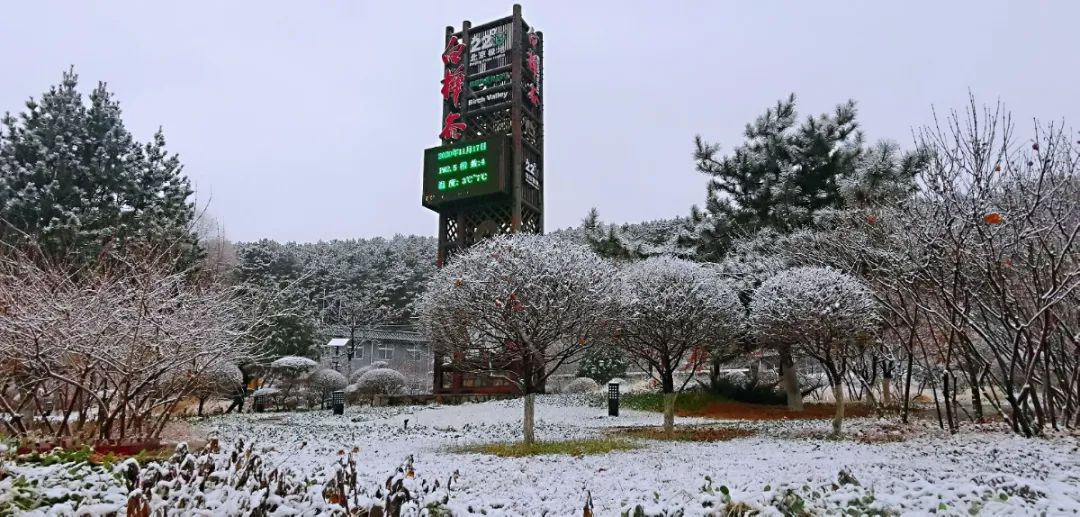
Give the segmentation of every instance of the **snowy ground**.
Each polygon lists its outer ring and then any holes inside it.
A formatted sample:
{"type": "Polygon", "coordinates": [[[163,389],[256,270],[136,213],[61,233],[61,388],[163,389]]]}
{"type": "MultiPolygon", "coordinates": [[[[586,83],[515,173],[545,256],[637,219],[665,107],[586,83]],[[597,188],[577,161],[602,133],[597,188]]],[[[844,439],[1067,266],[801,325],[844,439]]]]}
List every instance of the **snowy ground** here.
{"type": "MultiPolygon", "coordinates": [[[[925,428],[896,429],[871,420],[851,421],[847,428],[852,437],[898,433],[908,436],[904,442],[868,443],[855,439],[832,441],[813,437],[827,432],[827,421],[788,421],[722,422],[699,419],[678,419],[677,424],[739,426],[755,430],[755,436],[714,443],[641,441],[641,449],[594,456],[539,456],[518,459],[452,452],[453,446],[520,439],[521,401],[517,400],[442,407],[350,408],[344,417],[325,412],[249,414],[213,418],[198,424],[199,430],[227,442],[243,438],[259,443],[270,463],[303,476],[324,477],[343,452],[359,448],[360,480],[373,486],[384,482],[408,455],[413,455],[417,478],[445,481],[457,472],[448,505],[456,515],[579,515],[590,493],[596,515],[615,515],[641,504],[649,515],[703,515],[727,502],[719,486],[727,487],[732,502],[744,502],[771,515],[800,508],[818,512],[883,510],[902,514],[1074,514],[1080,512],[1080,443],[1074,436],[1029,441],[1003,432],[971,431],[950,437],[925,428]],[[841,470],[848,473],[857,483],[839,483],[841,470]]],[[[626,411],[618,418],[605,417],[606,409],[579,399],[548,395],[537,399],[537,434],[540,439],[551,440],[600,436],[618,426],[659,425],[660,414],[626,411]]],[[[71,474],[68,466],[16,466],[11,473],[39,480],[45,491],[82,490],[103,510],[124,504],[124,490],[115,485],[92,498],[92,474],[71,474]]],[[[0,493],[9,487],[10,479],[0,482],[0,493]]],[[[58,507],[54,514],[71,514],[58,507]]]]}
{"type": "MultiPolygon", "coordinates": [[[[578,515],[590,492],[597,515],[612,515],[638,504],[657,512],[682,508],[688,516],[707,513],[702,503],[718,497],[702,491],[707,475],[716,486],[728,486],[732,499],[764,508],[790,488],[806,500],[807,507],[840,509],[857,497],[865,508],[886,508],[906,513],[940,512],[965,515],[973,508],[985,514],[1045,513],[1051,515],[1080,512],[1080,452],[1076,438],[1062,437],[1049,440],[1027,440],[1004,433],[972,432],[953,437],[921,435],[896,443],[863,443],[857,440],[831,441],[797,436],[828,429],[826,421],[723,423],[756,428],[757,436],[713,443],[647,441],[639,450],[584,457],[548,456],[516,459],[450,452],[454,445],[518,439],[520,435],[521,401],[502,401],[460,406],[388,408],[352,408],[343,418],[321,413],[242,415],[211,420],[204,428],[224,438],[245,436],[275,447],[269,457],[301,472],[313,473],[335,461],[337,451],[360,447],[362,475],[374,483],[382,482],[411,453],[420,477],[445,480],[457,471],[460,476],[451,493],[450,505],[457,512],[486,510],[488,514],[529,515],[578,515]],[[832,488],[844,469],[859,483],[832,488]]],[[[626,410],[619,418],[607,418],[604,409],[553,395],[537,400],[537,438],[551,440],[601,435],[615,426],[658,425],[660,415],[626,410]]],[[[852,421],[851,434],[878,428],[873,421],[852,421]]],[[[679,419],[678,424],[719,424],[715,420],[679,419]]]]}

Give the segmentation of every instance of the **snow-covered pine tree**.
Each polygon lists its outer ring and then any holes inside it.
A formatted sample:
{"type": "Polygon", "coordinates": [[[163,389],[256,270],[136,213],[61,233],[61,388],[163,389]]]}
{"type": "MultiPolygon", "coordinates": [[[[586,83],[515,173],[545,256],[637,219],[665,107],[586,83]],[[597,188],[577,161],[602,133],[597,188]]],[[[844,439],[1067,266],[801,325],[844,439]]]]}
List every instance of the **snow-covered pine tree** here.
{"type": "Polygon", "coordinates": [[[254,338],[266,354],[272,357],[309,354],[316,341],[316,320],[310,296],[300,284],[304,275],[303,265],[297,256],[295,246],[280,244],[274,241],[264,239],[256,242],[239,245],[237,251],[238,262],[236,273],[242,288],[253,300],[259,300],[259,306],[255,308],[263,317],[253,331],[254,338]]]}
{"type": "Polygon", "coordinates": [[[625,223],[620,226],[603,223],[596,208],[592,208],[583,220],[578,228],[565,231],[571,234],[570,240],[586,243],[599,255],[606,258],[629,261],[655,256],[668,255],[686,257],[693,256],[692,249],[683,244],[693,245],[685,237],[691,229],[690,220],[683,218],[663,219],[638,223],[625,223]]]}
{"type": "Polygon", "coordinates": [[[603,384],[613,379],[624,376],[628,365],[625,357],[617,347],[600,345],[587,347],[579,363],[576,375],[594,380],[598,383],[603,384]]]}
{"type": "Polygon", "coordinates": [[[929,164],[929,154],[922,150],[903,152],[895,142],[881,141],[868,149],[860,158],[852,175],[841,179],[840,190],[847,207],[865,209],[893,205],[911,198],[917,189],[916,178],[929,164]]]}
{"type": "Polygon", "coordinates": [[[196,209],[190,201],[192,190],[177,157],[168,153],[160,130],[149,144],[138,144],[122,122],[120,106],[102,82],[92,91],[87,104],[78,90],[78,76],[71,70],[37,100],[28,100],[24,113],[3,116],[0,143],[0,239],[16,245],[39,246],[45,254],[79,263],[96,256],[107,247],[117,248],[133,245],[169,246],[182,261],[181,267],[192,265],[200,253],[192,227],[196,209]]]}
{"type": "Polygon", "coordinates": [[[692,220],[699,230],[695,240],[701,257],[708,260],[719,260],[734,237],[749,234],[766,227],[786,231],[808,224],[818,209],[842,206],[838,180],[851,174],[862,150],[862,139],[858,129],[854,101],[838,105],[832,113],[808,118],[801,126],[796,126],[795,95],[780,101],[745,129],[746,142],[730,155],[718,159],[719,145],[707,143],[701,136],[695,138],[696,170],[712,177],[708,185],[705,212],[694,210],[692,220]]]}

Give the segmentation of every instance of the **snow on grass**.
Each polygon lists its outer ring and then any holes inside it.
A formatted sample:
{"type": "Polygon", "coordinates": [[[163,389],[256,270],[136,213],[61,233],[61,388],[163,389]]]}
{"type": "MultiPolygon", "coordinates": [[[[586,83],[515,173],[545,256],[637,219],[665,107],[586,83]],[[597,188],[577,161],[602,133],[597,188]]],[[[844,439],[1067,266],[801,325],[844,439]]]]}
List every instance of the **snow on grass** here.
{"type": "MultiPolygon", "coordinates": [[[[589,492],[597,515],[617,514],[638,504],[657,513],[683,508],[686,515],[704,515],[710,510],[702,504],[720,504],[715,487],[726,486],[732,501],[773,508],[801,498],[807,508],[838,510],[856,504],[859,508],[911,513],[942,511],[965,514],[973,508],[987,514],[1040,513],[1054,514],[1080,512],[1080,453],[1076,437],[1030,440],[1004,433],[970,432],[954,436],[920,432],[904,441],[884,443],[791,438],[829,429],[825,421],[718,422],[679,417],[677,425],[710,423],[754,429],[752,436],[710,443],[643,441],[641,449],[578,457],[563,455],[510,458],[452,452],[455,447],[520,439],[521,400],[509,400],[457,406],[350,408],[344,417],[326,412],[230,415],[207,422],[204,429],[226,440],[244,436],[267,448],[267,460],[305,475],[315,475],[336,461],[338,452],[358,447],[361,482],[380,483],[409,455],[414,455],[418,477],[447,480],[457,472],[448,506],[463,515],[485,510],[490,514],[527,515],[579,513],[589,492]],[[839,484],[840,471],[848,472],[856,483],[839,484]],[[703,491],[708,476],[715,486],[703,491]]],[[[540,396],[536,407],[538,440],[571,440],[602,436],[613,427],[660,425],[660,414],[625,410],[619,418],[606,417],[606,411],[580,397],[540,396]]],[[[872,431],[878,424],[866,418],[851,421],[851,432],[872,431]]]]}
{"type": "Polygon", "coordinates": [[[53,516],[82,515],[107,515],[114,512],[123,511],[127,501],[127,490],[123,483],[104,468],[87,464],[69,464],[48,465],[28,464],[15,465],[0,482],[0,515],[53,516]]]}
{"type": "MultiPolygon", "coordinates": [[[[457,452],[461,447],[520,440],[521,400],[509,400],[459,406],[352,408],[342,417],[323,412],[230,415],[202,422],[201,429],[222,439],[224,448],[242,437],[255,446],[268,471],[278,469],[312,490],[327,484],[342,458],[357,458],[359,486],[380,487],[411,455],[417,481],[439,481],[450,488],[447,506],[456,515],[577,515],[590,496],[595,515],[615,515],[639,506],[649,515],[708,515],[727,504],[744,503],[771,516],[798,511],[900,514],[1066,514],[1080,512],[1080,450],[1076,436],[1026,440],[1006,432],[974,429],[952,436],[928,426],[904,426],[868,419],[853,419],[848,439],[836,441],[817,438],[828,432],[828,421],[718,421],[678,418],[679,426],[736,430],[731,439],[711,442],[636,440],[637,449],[590,455],[561,454],[503,458],[487,454],[457,452]]],[[[56,464],[14,463],[0,482],[0,514],[48,515],[107,514],[125,506],[129,492],[121,476],[102,467],[67,463],[56,464]]],[[[587,396],[540,396],[537,409],[537,435],[540,440],[581,440],[609,436],[625,427],[660,426],[660,414],[626,410],[617,418],[607,417],[601,401],[587,396]]],[[[256,490],[220,486],[201,495],[210,513],[225,515],[248,499],[259,498],[256,490]]],[[[320,493],[311,492],[278,511],[328,509],[320,493]]],[[[230,462],[226,449],[212,459],[219,467],[230,462]]],[[[179,504],[156,494],[152,505],[179,504]]],[[[146,474],[174,465],[143,469],[146,474]]]]}

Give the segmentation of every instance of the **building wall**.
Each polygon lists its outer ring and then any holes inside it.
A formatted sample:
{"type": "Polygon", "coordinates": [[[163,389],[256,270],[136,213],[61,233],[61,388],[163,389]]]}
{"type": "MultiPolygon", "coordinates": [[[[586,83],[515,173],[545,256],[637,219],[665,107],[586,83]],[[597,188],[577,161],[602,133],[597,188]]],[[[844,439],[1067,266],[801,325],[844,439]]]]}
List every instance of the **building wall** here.
{"type": "Polygon", "coordinates": [[[429,344],[404,341],[383,340],[379,341],[363,342],[356,347],[356,354],[350,363],[347,358],[347,350],[343,347],[322,347],[320,358],[320,367],[334,369],[349,377],[352,373],[377,361],[387,362],[389,368],[399,371],[405,376],[411,393],[431,393],[432,367],[433,361],[429,344]]]}

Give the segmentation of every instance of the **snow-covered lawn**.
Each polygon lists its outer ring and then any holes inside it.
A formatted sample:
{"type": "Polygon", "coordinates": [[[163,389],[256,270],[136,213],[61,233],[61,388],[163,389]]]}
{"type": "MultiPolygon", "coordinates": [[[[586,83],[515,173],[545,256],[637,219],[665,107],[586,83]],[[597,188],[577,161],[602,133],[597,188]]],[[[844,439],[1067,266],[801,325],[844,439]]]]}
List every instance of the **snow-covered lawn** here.
{"type": "MultiPolygon", "coordinates": [[[[557,455],[510,458],[454,452],[455,446],[520,439],[521,400],[441,407],[350,408],[343,417],[321,412],[248,414],[217,417],[198,423],[196,431],[221,439],[224,447],[241,438],[257,445],[269,467],[292,471],[297,479],[327,479],[342,456],[358,448],[360,486],[381,486],[411,454],[417,480],[448,482],[453,476],[447,506],[456,515],[579,515],[590,495],[595,515],[615,515],[641,505],[647,515],[706,515],[728,502],[745,503],[769,516],[801,508],[815,513],[881,510],[885,513],[968,515],[973,509],[983,514],[1074,514],[1080,511],[1080,443],[1074,435],[1029,441],[998,430],[968,431],[955,436],[943,435],[928,425],[904,428],[870,419],[854,420],[845,425],[851,438],[837,442],[813,437],[827,433],[828,421],[725,421],[679,418],[677,425],[734,426],[752,430],[755,435],[714,443],[639,441],[640,449],[581,457],[557,455]]],[[[37,484],[32,492],[47,502],[36,514],[72,515],[72,504],[48,506],[48,500],[71,500],[64,493],[76,490],[82,502],[78,511],[101,514],[122,509],[127,499],[122,480],[96,471],[64,465],[45,465],[15,464],[6,480],[0,481],[0,509],[6,498],[17,497],[14,479],[37,484]]],[[[537,436],[544,441],[604,436],[623,426],[659,426],[660,414],[624,410],[619,418],[607,418],[605,409],[583,397],[540,396],[537,405],[537,436]]],[[[313,501],[278,510],[282,516],[328,509],[318,494],[313,501]]]]}
{"type": "MultiPolygon", "coordinates": [[[[966,515],[973,507],[985,514],[1044,513],[1051,515],[1080,512],[1080,453],[1076,437],[1028,440],[998,431],[967,432],[951,437],[936,433],[932,428],[907,430],[911,436],[903,442],[867,443],[857,440],[832,441],[798,437],[829,428],[827,421],[735,422],[682,418],[676,424],[742,425],[759,431],[756,436],[712,443],[646,441],[640,449],[594,456],[549,456],[510,458],[452,452],[453,446],[520,439],[521,401],[517,400],[458,406],[385,408],[350,408],[344,417],[325,412],[237,415],[209,420],[202,428],[226,440],[243,436],[274,448],[266,457],[300,473],[314,475],[336,461],[338,451],[360,447],[360,477],[374,485],[382,482],[411,454],[419,477],[445,480],[458,473],[448,504],[457,513],[486,511],[488,515],[579,515],[589,493],[597,515],[612,515],[641,503],[649,511],[684,509],[686,516],[708,513],[702,502],[721,501],[720,484],[729,488],[731,499],[766,509],[791,489],[806,501],[807,508],[844,508],[853,499],[860,499],[863,506],[916,514],[934,511],[966,515]],[[858,482],[834,487],[842,470],[858,482]],[[702,490],[710,477],[714,490],[702,490]]],[[[537,399],[537,439],[554,440],[599,436],[617,426],[660,425],[660,414],[624,410],[619,418],[608,418],[605,409],[566,396],[548,396],[537,399]]],[[[871,420],[855,420],[848,425],[849,435],[875,431],[881,425],[871,420]]]]}

